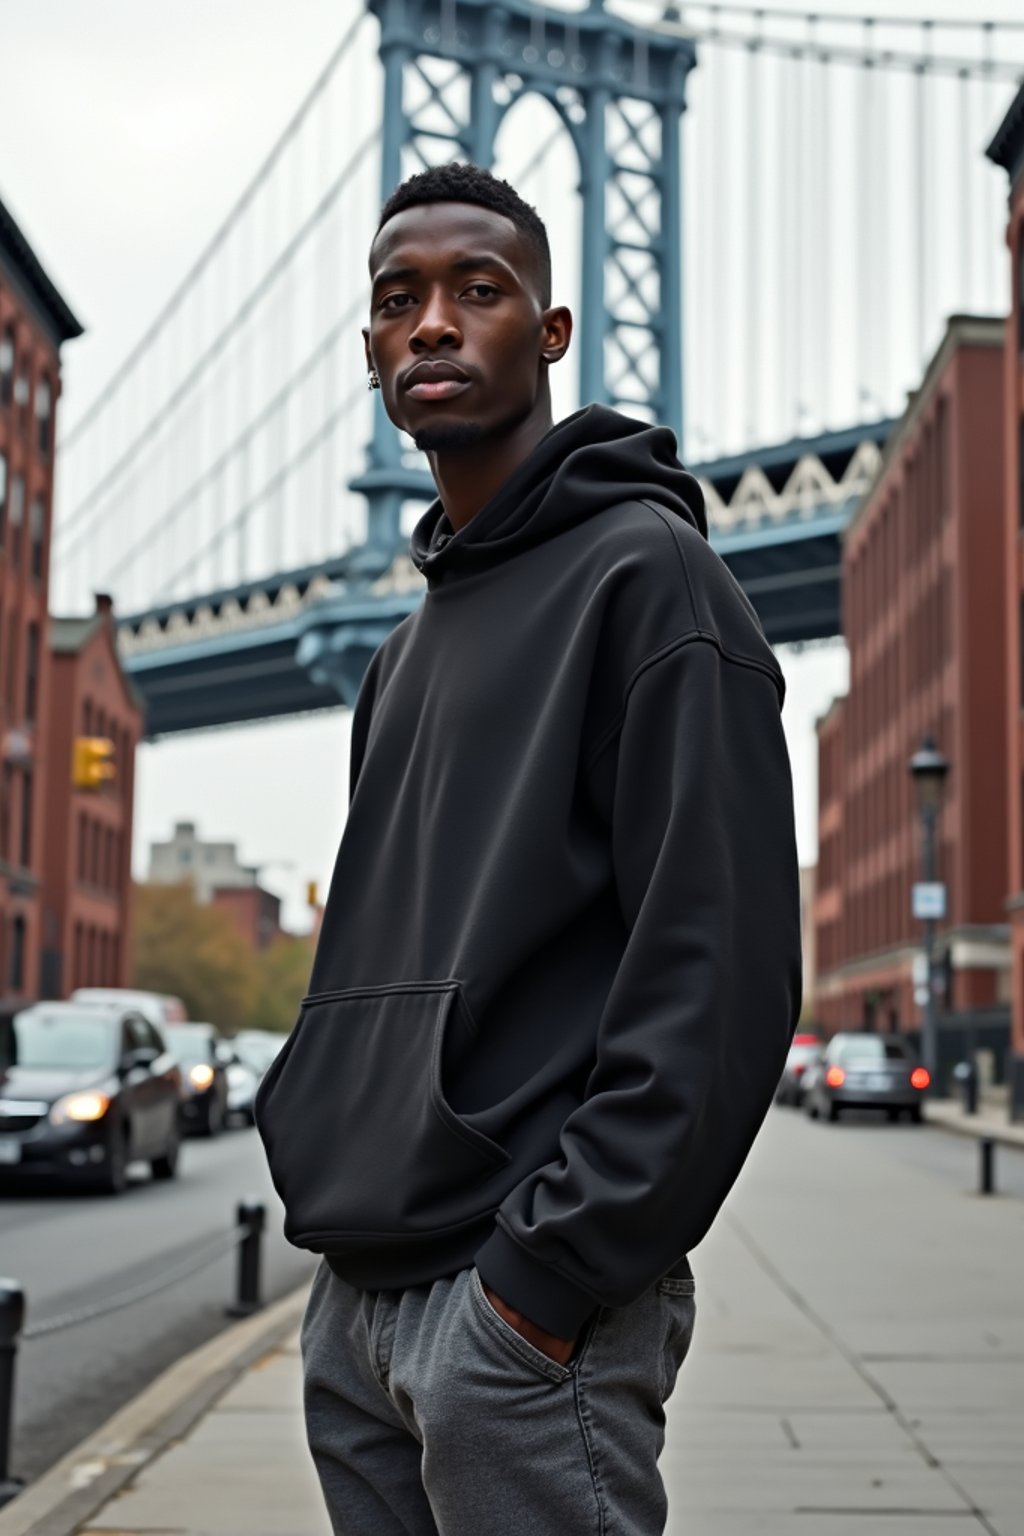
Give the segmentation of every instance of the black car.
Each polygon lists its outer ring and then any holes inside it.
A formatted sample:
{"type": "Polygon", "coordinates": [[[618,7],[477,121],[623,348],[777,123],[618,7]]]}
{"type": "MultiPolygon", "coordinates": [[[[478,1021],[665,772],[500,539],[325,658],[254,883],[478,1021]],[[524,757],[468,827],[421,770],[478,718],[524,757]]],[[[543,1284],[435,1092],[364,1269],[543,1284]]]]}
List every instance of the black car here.
{"type": "Polygon", "coordinates": [[[834,1123],[843,1110],[853,1108],[876,1108],[885,1110],[890,1120],[897,1120],[905,1111],[914,1122],[922,1120],[922,1104],[931,1079],[910,1043],[899,1035],[880,1035],[863,1032],[844,1032],[833,1036],[821,1057],[809,1065],[804,1078],[804,1107],[812,1118],[822,1117],[834,1123]]]}
{"type": "Polygon", "coordinates": [[[215,1027],[206,1023],[168,1024],[165,1031],[169,1047],[181,1066],[183,1095],[181,1106],[182,1123],[186,1128],[210,1137],[218,1135],[225,1127],[228,1111],[228,1080],[226,1063],[219,1048],[221,1042],[215,1027]]]}
{"type": "Polygon", "coordinates": [[[129,1162],[148,1160],[155,1179],[170,1179],[176,1172],[180,1139],[179,1113],[181,1074],[159,1030],[141,1015],[121,1008],[56,1002],[35,1004],[0,1020],[0,1182],[37,1178],[61,1179],[118,1193],[125,1187],[129,1162]]]}

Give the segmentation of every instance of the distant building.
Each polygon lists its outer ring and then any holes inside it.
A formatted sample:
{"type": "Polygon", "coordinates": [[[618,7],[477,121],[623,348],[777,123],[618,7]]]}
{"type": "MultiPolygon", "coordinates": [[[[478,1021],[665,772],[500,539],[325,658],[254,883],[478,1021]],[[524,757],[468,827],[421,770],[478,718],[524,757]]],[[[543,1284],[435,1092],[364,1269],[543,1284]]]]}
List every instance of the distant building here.
{"type": "Polygon", "coordinates": [[[240,888],[255,887],[258,883],[258,868],[240,864],[237,855],[237,845],[232,842],[204,842],[199,838],[194,822],[181,822],[176,824],[170,841],[151,843],[148,882],[160,884],[192,883],[198,902],[208,904],[217,888],[240,888]]]}
{"type": "Polygon", "coordinates": [[[280,899],[259,885],[258,867],[242,865],[237,856],[237,845],[232,842],[202,842],[193,822],[176,823],[172,838],[166,842],[151,844],[148,882],[156,884],[191,883],[199,903],[219,905],[229,912],[247,941],[256,949],[264,949],[280,931],[280,899]]]}
{"type": "Polygon", "coordinates": [[[843,549],[843,626],[850,654],[850,690],[819,722],[819,858],[815,906],[817,957],[815,1016],[824,1029],[914,1030],[922,1020],[915,998],[914,967],[922,948],[921,924],[911,914],[911,890],[920,870],[919,816],[907,765],[929,734],[952,765],[939,824],[938,875],[948,889],[948,916],[939,933],[939,947],[949,957],[949,988],[940,1009],[940,1058],[943,1034],[956,1054],[962,1053],[966,1020],[977,1026],[976,1043],[1005,1048],[1008,1028],[1009,945],[1006,921],[1006,632],[1001,605],[992,597],[1003,587],[1003,321],[958,316],[950,319],[945,337],[886,447],[879,475],[848,527],[843,549]]]}
{"type": "Polygon", "coordinates": [[[1011,269],[1010,314],[1005,336],[1004,361],[1004,397],[1005,465],[1003,542],[1008,668],[1006,703],[1008,774],[1007,822],[1009,835],[1008,910],[1011,934],[1013,1014],[1010,1063],[1011,1115],[1024,1120],[1024,738],[1024,560],[1021,541],[1024,536],[1024,89],[1022,85],[988,148],[988,157],[1007,172],[1010,183],[1007,239],[1011,269]]]}
{"type": "Polygon", "coordinates": [[[5,206],[0,202],[0,997],[35,997],[40,979],[45,788],[42,781],[48,758],[49,649],[46,640],[56,413],[60,390],[60,346],[83,331],[5,206]]]}
{"type": "Polygon", "coordinates": [[[232,918],[246,942],[255,950],[265,950],[282,931],[280,923],[280,898],[259,886],[247,887],[222,887],[215,890],[211,904],[227,912],[232,918]]]}
{"type": "Polygon", "coordinates": [[[116,649],[111,598],[98,594],[95,613],[89,618],[50,619],[51,684],[49,714],[49,770],[46,783],[43,913],[40,996],[58,998],[83,985],[128,986],[131,973],[132,905],[131,858],[136,748],[143,734],[144,704],[122,670],[116,649]],[[96,790],[77,788],[72,780],[75,741],[82,738],[105,738],[113,745],[113,779],[96,790]]]}

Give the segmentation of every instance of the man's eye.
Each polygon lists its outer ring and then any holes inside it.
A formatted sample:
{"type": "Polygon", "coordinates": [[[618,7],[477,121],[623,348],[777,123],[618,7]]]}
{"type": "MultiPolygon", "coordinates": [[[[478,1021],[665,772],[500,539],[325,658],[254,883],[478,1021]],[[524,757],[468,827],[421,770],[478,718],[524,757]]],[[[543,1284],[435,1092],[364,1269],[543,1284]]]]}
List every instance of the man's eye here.
{"type": "Polygon", "coordinates": [[[407,294],[397,293],[393,294],[385,295],[379,302],[378,308],[385,311],[392,310],[406,307],[406,303],[411,301],[411,295],[407,294]]]}
{"type": "Polygon", "coordinates": [[[488,298],[497,295],[499,292],[498,288],[493,284],[481,281],[471,284],[466,291],[470,293],[474,293],[478,296],[488,298]]]}

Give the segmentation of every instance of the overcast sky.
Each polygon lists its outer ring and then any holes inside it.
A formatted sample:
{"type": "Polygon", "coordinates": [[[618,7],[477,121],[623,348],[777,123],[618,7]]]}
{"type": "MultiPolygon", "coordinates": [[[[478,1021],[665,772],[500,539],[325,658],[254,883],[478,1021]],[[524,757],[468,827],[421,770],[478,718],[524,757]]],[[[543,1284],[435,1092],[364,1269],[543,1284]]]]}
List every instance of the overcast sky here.
{"type": "MultiPolygon", "coordinates": [[[[0,0],[0,192],[88,332],[65,350],[65,405],[69,421],[95,396],[201,249],[277,137],[355,12],[354,0],[180,0],[173,6],[138,0],[0,0]]],[[[149,842],[168,836],[175,820],[194,820],[204,837],[237,839],[244,862],[266,866],[266,883],[285,897],[287,922],[304,927],[303,884],[311,877],[326,887],[344,817],[349,719],[342,711],[304,719],[170,740],[140,749],[135,834],[135,872],[144,877],[149,842]]],[[[816,857],[814,720],[845,685],[846,653],[839,647],[781,658],[791,686],[785,716],[794,766],[801,859],[816,857]]],[[[957,16],[968,7],[945,0],[889,2],[871,7],[877,15],[957,16]]],[[[1019,0],[999,0],[984,7],[987,17],[1020,17],[1019,0]]],[[[833,0],[818,0],[821,15],[850,8],[833,0]]]]}

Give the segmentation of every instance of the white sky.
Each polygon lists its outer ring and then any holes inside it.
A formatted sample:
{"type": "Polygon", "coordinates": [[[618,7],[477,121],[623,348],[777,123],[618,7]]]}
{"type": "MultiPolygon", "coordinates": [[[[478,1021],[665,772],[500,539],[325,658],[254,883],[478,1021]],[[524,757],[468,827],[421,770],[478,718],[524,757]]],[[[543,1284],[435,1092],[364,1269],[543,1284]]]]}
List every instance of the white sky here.
{"type": "MultiPolygon", "coordinates": [[[[0,193],[88,332],[65,350],[65,407],[75,418],[101,388],[203,246],[288,120],[354,13],[353,0],[180,0],[172,7],[149,0],[2,0],[0,51],[0,193]]],[[[284,897],[286,922],[305,927],[304,882],[312,877],[326,888],[343,820],[347,775],[348,716],[338,713],[170,740],[140,750],[135,833],[135,872],[145,874],[148,843],[168,835],[175,820],[194,820],[205,837],[236,839],[244,862],[267,866],[266,883],[284,897]]],[[[845,685],[846,659],[842,645],[782,658],[790,686],[786,717],[794,770],[801,859],[816,858],[814,720],[845,685]]],[[[873,4],[875,14],[955,17],[969,8],[952,0],[873,4]]],[[[991,0],[984,13],[993,18],[1020,17],[1019,0],[991,0]]],[[[816,0],[819,15],[852,9],[838,0],[816,0]]]]}

